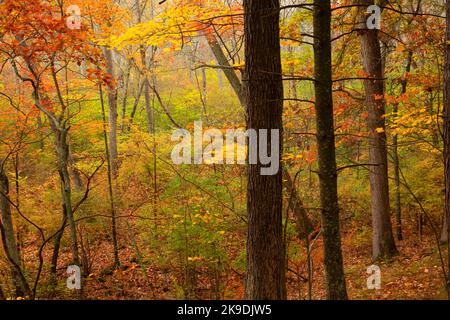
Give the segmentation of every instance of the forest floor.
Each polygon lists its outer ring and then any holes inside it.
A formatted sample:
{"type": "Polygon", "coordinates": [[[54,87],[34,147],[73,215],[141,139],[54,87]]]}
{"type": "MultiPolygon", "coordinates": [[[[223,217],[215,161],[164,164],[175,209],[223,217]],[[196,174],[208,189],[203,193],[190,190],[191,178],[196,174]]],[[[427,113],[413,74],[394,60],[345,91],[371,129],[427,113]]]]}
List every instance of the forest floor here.
{"type": "MultiPolygon", "coordinates": [[[[416,300],[447,299],[447,294],[445,288],[445,283],[440,255],[434,237],[430,235],[425,235],[421,241],[417,238],[410,238],[403,241],[397,241],[397,248],[400,253],[390,261],[386,261],[375,263],[381,268],[382,284],[380,290],[367,290],[367,280],[370,275],[367,272],[367,268],[374,264],[367,253],[371,253],[371,244],[357,247],[345,243],[351,243],[353,239],[349,236],[344,239],[344,247],[345,267],[349,297],[351,299],[390,300],[416,300]]],[[[445,246],[440,246],[444,261],[447,261],[446,258],[447,251],[445,246]]]]}
{"type": "MultiPolygon", "coordinates": [[[[423,235],[421,242],[416,234],[397,244],[400,253],[391,260],[374,263],[382,269],[382,288],[378,290],[367,290],[367,268],[373,264],[369,254],[371,252],[370,237],[365,236],[361,237],[354,233],[343,233],[343,243],[346,278],[349,298],[357,300],[398,300],[411,299],[415,300],[446,299],[442,269],[439,252],[431,235],[423,235]]],[[[183,290],[179,280],[184,271],[171,267],[161,267],[156,265],[144,269],[137,263],[133,248],[121,248],[122,269],[112,270],[107,262],[111,262],[111,250],[108,240],[96,247],[95,263],[92,268],[92,273],[85,282],[85,298],[90,299],[183,299],[183,290]]],[[[294,266],[299,266],[301,278],[291,271],[287,275],[289,299],[303,300],[308,298],[308,285],[304,278],[306,261],[301,260],[290,263],[290,268],[295,270],[294,266]]],[[[323,259],[321,239],[314,246],[313,257],[313,270],[312,299],[325,299],[323,259]]],[[[243,299],[243,275],[234,270],[223,276],[223,289],[220,299],[243,299]]],[[[67,299],[76,298],[75,294],[65,288],[65,271],[61,268],[59,272],[60,283],[54,295],[48,295],[49,289],[45,285],[47,281],[45,271],[40,288],[41,297],[47,299],[67,299]]],[[[198,280],[197,299],[214,299],[212,279],[200,276],[198,280]]],[[[60,266],[67,265],[69,257],[68,251],[61,253],[60,266]]],[[[447,247],[441,246],[443,260],[447,259],[447,247]]]]}

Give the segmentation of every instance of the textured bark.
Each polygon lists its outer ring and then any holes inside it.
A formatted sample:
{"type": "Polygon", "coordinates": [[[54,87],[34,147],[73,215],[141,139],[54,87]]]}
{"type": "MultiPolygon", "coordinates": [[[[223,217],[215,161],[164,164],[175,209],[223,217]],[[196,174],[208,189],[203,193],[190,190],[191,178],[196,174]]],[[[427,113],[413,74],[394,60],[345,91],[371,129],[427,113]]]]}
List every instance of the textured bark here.
{"type": "MultiPolygon", "coordinates": [[[[247,264],[245,298],[252,300],[277,300],[286,298],[285,267],[285,250],[283,242],[282,223],[282,170],[272,176],[263,176],[260,171],[262,167],[258,160],[258,164],[248,166],[248,197],[247,201],[248,221],[247,250],[247,264]]],[[[248,128],[257,130],[262,129],[276,129],[280,131],[280,152],[282,148],[282,125],[283,93],[279,30],[279,0],[244,0],[245,18],[245,52],[246,64],[245,77],[247,82],[245,88],[248,113],[248,128]]],[[[270,149],[270,146],[258,146],[270,149]]]]}
{"type": "MultiPolygon", "coordinates": [[[[444,126],[443,130],[444,138],[445,182],[445,211],[447,219],[447,237],[449,252],[450,252],[450,182],[450,41],[450,0],[446,0],[446,8],[447,20],[445,44],[445,59],[444,82],[444,126]]],[[[448,256],[448,266],[450,271],[450,254],[448,256]]]]}
{"type": "Polygon", "coordinates": [[[332,59],[331,36],[331,5],[329,0],[314,0],[314,28],[315,46],[314,50],[315,62],[315,72],[316,122],[319,172],[320,186],[321,216],[324,244],[324,259],[327,288],[327,298],[331,300],[343,300],[347,299],[341,244],[337,181],[337,167],[336,162],[335,139],[332,87],[332,59]]]}
{"type": "MultiPolygon", "coordinates": [[[[10,203],[8,199],[9,189],[9,182],[7,177],[2,168],[0,168],[0,201],[1,217],[0,226],[2,235],[2,239],[5,252],[11,266],[12,279],[16,294],[17,297],[23,297],[30,294],[30,290],[20,267],[20,260],[18,247],[16,242],[10,203]]],[[[0,166],[3,167],[1,162],[0,166]]]]}
{"type": "MultiPolygon", "coordinates": [[[[384,88],[382,57],[380,44],[378,36],[378,30],[371,30],[367,29],[367,16],[365,7],[361,7],[359,11],[359,28],[358,32],[360,39],[362,55],[362,60],[365,72],[368,79],[364,81],[366,100],[366,105],[368,109],[368,127],[370,131],[369,147],[370,176],[372,211],[373,239],[373,259],[393,257],[397,252],[392,231],[390,212],[389,187],[388,175],[387,142],[385,119],[385,111],[384,88]]],[[[369,6],[374,4],[374,0],[359,0],[360,4],[369,6]]]]}

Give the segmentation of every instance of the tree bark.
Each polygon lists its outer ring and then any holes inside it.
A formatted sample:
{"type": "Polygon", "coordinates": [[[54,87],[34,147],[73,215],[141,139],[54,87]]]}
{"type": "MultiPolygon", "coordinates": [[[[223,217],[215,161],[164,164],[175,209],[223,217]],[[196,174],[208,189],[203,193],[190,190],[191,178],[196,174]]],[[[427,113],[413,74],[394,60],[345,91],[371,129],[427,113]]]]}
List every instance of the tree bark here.
{"type": "Polygon", "coordinates": [[[11,207],[8,197],[9,191],[9,181],[3,169],[3,163],[0,163],[0,199],[1,219],[0,224],[3,244],[5,251],[5,253],[11,265],[11,269],[13,284],[16,292],[15,293],[17,297],[23,297],[30,294],[30,289],[23,275],[20,265],[20,258],[18,248],[15,237],[11,207]]]}
{"type": "MultiPolygon", "coordinates": [[[[446,0],[446,10],[447,20],[445,42],[445,58],[444,81],[444,123],[443,128],[444,140],[445,180],[445,210],[447,222],[447,237],[449,252],[450,252],[450,181],[450,0],[446,0]]],[[[448,266],[450,271],[450,254],[448,256],[448,266]]],[[[450,287],[450,280],[448,284],[450,287]]]]}
{"type": "Polygon", "coordinates": [[[373,238],[373,259],[386,258],[393,257],[397,252],[392,231],[390,212],[387,149],[387,141],[385,119],[385,111],[384,88],[382,57],[380,44],[378,36],[378,30],[369,30],[367,27],[367,18],[366,11],[367,7],[374,4],[374,0],[359,0],[359,4],[368,6],[359,8],[359,22],[358,33],[360,38],[363,66],[367,78],[364,82],[366,98],[366,103],[368,110],[368,127],[370,131],[369,146],[370,177],[372,210],[373,238]]]}
{"type": "Polygon", "coordinates": [[[347,296],[343,264],[343,259],[341,247],[340,227],[337,182],[337,173],[333,103],[332,72],[331,22],[331,5],[329,0],[314,0],[314,28],[315,46],[314,50],[315,62],[315,90],[316,124],[319,168],[320,190],[321,216],[324,244],[324,259],[327,288],[327,299],[332,300],[346,300],[347,296]]]}
{"type": "MultiPolygon", "coordinates": [[[[262,165],[259,160],[257,164],[248,164],[248,197],[247,201],[248,223],[247,248],[247,265],[245,297],[251,300],[277,300],[286,298],[285,267],[285,250],[283,242],[282,221],[282,173],[280,169],[274,176],[261,176],[262,165]]],[[[280,40],[279,33],[279,0],[244,0],[245,21],[244,28],[246,46],[245,51],[246,65],[245,76],[247,83],[245,90],[248,113],[248,128],[257,130],[266,129],[270,132],[273,128],[280,131],[279,140],[271,143],[279,143],[281,157],[283,130],[282,125],[283,93],[280,40]]],[[[258,146],[265,148],[271,148],[270,142],[268,146],[258,146]]]]}

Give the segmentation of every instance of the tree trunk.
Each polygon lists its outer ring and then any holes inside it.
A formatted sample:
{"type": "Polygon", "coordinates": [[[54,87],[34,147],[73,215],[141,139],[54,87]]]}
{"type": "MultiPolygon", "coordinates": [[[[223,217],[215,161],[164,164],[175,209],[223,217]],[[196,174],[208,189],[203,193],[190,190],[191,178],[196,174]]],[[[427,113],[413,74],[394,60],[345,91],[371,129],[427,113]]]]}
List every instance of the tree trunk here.
{"type": "MultiPolygon", "coordinates": [[[[398,150],[398,136],[396,133],[393,137],[392,147],[394,171],[395,193],[395,202],[396,224],[396,228],[397,240],[403,240],[402,221],[401,208],[401,198],[400,189],[401,185],[400,172],[400,164],[398,150]]],[[[408,78],[407,78],[411,70],[413,54],[411,50],[408,54],[407,63],[405,69],[405,74],[402,83],[401,95],[403,96],[407,92],[408,78]]],[[[398,117],[399,104],[395,102],[393,110],[394,117],[398,117]]]]}
{"type": "MultiPolygon", "coordinates": [[[[445,180],[445,210],[447,221],[447,233],[448,249],[450,253],[450,181],[450,0],[446,0],[446,6],[447,22],[445,44],[445,59],[444,82],[444,126],[443,130],[444,138],[445,180]]],[[[448,266],[450,271],[450,254],[448,254],[448,266]]],[[[448,284],[450,285],[450,280],[448,284]]]]}
{"type": "Polygon", "coordinates": [[[124,91],[122,99],[121,121],[120,129],[122,133],[122,135],[125,131],[125,126],[126,114],[128,98],[129,87],[131,68],[131,63],[129,62],[128,61],[129,65],[128,64],[124,85],[124,91]]]}
{"type": "Polygon", "coordinates": [[[444,215],[444,217],[442,227],[440,240],[442,244],[446,244],[448,241],[448,227],[447,216],[444,215]]]}
{"type": "Polygon", "coordinates": [[[6,255],[11,266],[12,278],[17,297],[23,297],[27,295],[31,296],[30,293],[30,289],[23,275],[20,265],[20,259],[14,231],[11,207],[8,197],[9,191],[9,181],[3,169],[3,163],[0,163],[0,199],[1,219],[0,224],[2,236],[2,239],[6,255]]]}
{"type": "Polygon", "coordinates": [[[103,128],[103,133],[105,148],[105,153],[107,161],[108,173],[108,188],[111,219],[111,233],[113,244],[114,268],[118,268],[120,266],[119,251],[117,232],[117,226],[116,211],[114,197],[113,186],[113,182],[112,161],[110,151],[108,147],[108,138],[106,124],[106,116],[104,100],[103,95],[103,90],[100,84],[99,88],[101,107],[102,112],[103,128]]]}
{"type": "MultiPolygon", "coordinates": [[[[117,136],[117,130],[118,108],[118,102],[117,91],[113,83],[108,83],[107,94],[109,110],[109,149],[111,160],[111,169],[113,177],[117,177],[118,171],[118,159],[117,136]]],[[[114,69],[113,54],[111,49],[104,47],[103,50],[106,63],[106,70],[113,80],[115,76],[114,69]]]]}
{"type": "Polygon", "coordinates": [[[219,89],[223,89],[224,85],[223,78],[223,71],[219,69],[217,70],[218,84],[219,89]]]}
{"type": "Polygon", "coordinates": [[[80,172],[76,167],[76,163],[74,157],[73,158],[72,148],[69,148],[69,164],[70,170],[72,174],[74,185],[75,191],[79,192],[83,191],[84,187],[83,181],[80,172]]]}
{"type": "Polygon", "coordinates": [[[147,127],[149,135],[154,133],[154,111],[152,107],[152,102],[150,90],[150,81],[147,74],[147,68],[146,59],[147,61],[146,55],[146,51],[144,47],[142,47],[141,50],[141,62],[142,62],[145,74],[144,77],[144,93],[145,105],[147,120],[147,127]]]}
{"type": "MultiPolygon", "coordinates": [[[[392,142],[392,153],[394,169],[395,195],[395,203],[396,225],[396,233],[398,242],[403,240],[402,222],[401,205],[401,197],[400,188],[401,184],[400,173],[400,164],[398,150],[398,135],[394,135],[392,142]]],[[[395,115],[398,111],[398,105],[395,104],[393,111],[395,115]]]]}
{"type": "MultiPolygon", "coordinates": [[[[297,81],[294,79],[290,80],[289,83],[289,98],[292,99],[296,100],[298,98],[297,87],[297,81]]],[[[293,64],[292,63],[289,67],[289,75],[293,78],[295,77],[295,68],[293,64]]],[[[294,47],[290,46],[288,48],[289,57],[292,61],[294,58],[294,47]]]]}
{"type": "Polygon", "coordinates": [[[76,225],[73,213],[72,204],[72,194],[70,174],[68,169],[69,147],[67,141],[68,130],[64,128],[56,128],[53,124],[52,127],[54,132],[58,161],[58,167],[61,183],[61,191],[64,209],[67,219],[69,227],[71,243],[72,263],[79,266],[80,264],[78,249],[78,245],[76,225]]]}
{"type": "Polygon", "coordinates": [[[128,126],[128,131],[132,130],[131,129],[132,123],[133,125],[134,120],[140,101],[144,87],[145,83],[139,84],[139,82],[137,83],[138,87],[138,90],[137,95],[135,99],[130,118],[128,126]]]}
{"type": "Polygon", "coordinates": [[[65,209],[65,205],[62,206],[63,214],[61,224],[59,228],[61,229],[55,236],[53,249],[50,268],[50,283],[55,287],[57,284],[57,270],[59,254],[61,242],[62,237],[64,232],[64,228],[67,222],[67,214],[65,209]]]}
{"type": "MultiPolygon", "coordinates": [[[[14,172],[15,176],[14,178],[15,182],[16,200],[16,204],[17,208],[20,208],[20,158],[19,153],[17,153],[14,158],[14,172]]],[[[25,268],[24,255],[22,254],[24,245],[22,231],[20,227],[21,226],[18,226],[16,234],[16,238],[20,263],[21,268],[25,271],[25,268]]]]}
{"type": "MultiPolygon", "coordinates": [[[[373,259],[386,258],[393,257],[397,252],[392,231],[390,212],[387,149],[387,141],[385,119],[385,108],[383,71],[381,50],[378,35],[378,30],[368,30],[367,23],[366,6],[359,9],[360,17],[358,33],[360,37],[363,67],[367,78],[364,82],[366,98],[366,104],[368,108],[368,127],[370,131],[369,146],[370,177],[372,209],[373,239],[373,259]]],[[[359,0],[360,4],[369,6],[374,4],[374,0],[359,0]]]]}
{"type": "Polygon", "coordinates": [[[308,216],[307,212],[299,195],[296,187],[295,182],[290,175],[289,170],[283,165],[283,171],[284,185],[287,192],[290,209],[293,213],[296,221],[296,226],[298,235],[300,240],[306,240],[310,234],[314,229],[313,225],[311,221],[308,216]]]}
{"type": "Polygon", "coordinates": [[[324,244],[324,259],[327,288],[327,299],[332,300],[346,300],[347,296],[343,264],[343,259],[341,247],[340,226],[337,184],[337,169],[336,160],[332,87],[332,59],[331,36],[331,5],[329,0],[314,0],[314,27],[315,47],[314,51],[315,59],[315,76],[316,118],[320,189],[321,216],[324,244]]]}
{"type": "Polygon", "coordinates": [[[204,68],[202,68],[202,82],[201,89],[202,99],[205,105],[207,102],[207,78],[206,69],[204,68]]]}
{"type": "MultiPolygon", "coordinates": [[[[140,59],[141,57],[142,70],[144,74],[144,93],[146,112],[148,133],[153,135],[154,131],[154,111],[152,107],[150,82],[148,75],[147,51],[147,47],[140,45],[140,59]]],[[[142,22],[143,10],[141,6],[140,0],[136,0],[135,3],[136,15],[138,24],[142,22]]],[[[151,14],[153,17],[153,2],[150,3],[151,9],[151,14]]],[[[153,55],[153,49],[152,52],[153,55]]]]}
{"type": "Polygon", "coordinates": [[[207,34],[206,36],[209,45],[219,65],[222,69],[225,75],[233,89],[236,93],[239,100],[242,106],[246,105],[242,86],[241,81],[234,70],[229,62],[216,38],[213,34],[207,34]]]}
{"type": "MultiPolygon", "coordinates": [[[[247,201],[248,221],[247,250],[247,265],[245,297],[250,300],[277,300],[286,298],[285,267],[285,249],[283,244],[282,221],[282,173],[280,169],[277,174],[270,176],[261,175],[262,165],[259,160],[257,164],[248,164],[248,197],[247,201]]],[[[245,21],[244,28],[246,48],[245,47],[246,68],[245,75],[247,82],[245,89],[248,113],[248,128],[257,130],[264,129],[270,131],[274,129],[280,131],[279,140],[271,143],[279,143],[281,157],[283,130],[282,126],[283,92],[279,29],[279,0],[244,0],[245,21]]],[[[271,148],[270,142],[268,146],[259,146],[259,148],[271,148]]]]}

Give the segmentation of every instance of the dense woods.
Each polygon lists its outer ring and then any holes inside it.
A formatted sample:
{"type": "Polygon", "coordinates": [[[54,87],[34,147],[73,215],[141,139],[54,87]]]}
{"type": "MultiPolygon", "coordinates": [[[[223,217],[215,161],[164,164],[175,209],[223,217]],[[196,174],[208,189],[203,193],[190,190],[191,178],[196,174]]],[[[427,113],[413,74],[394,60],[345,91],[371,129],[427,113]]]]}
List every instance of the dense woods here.
{"type": "Polygon", "coordinates": [[[0,300],[119,299],[259,300],[450,299],[450,258],[449,254],[450,212],[450,0],[166,0],[67,0],[2,0],[0,10],[0,300]]]}

